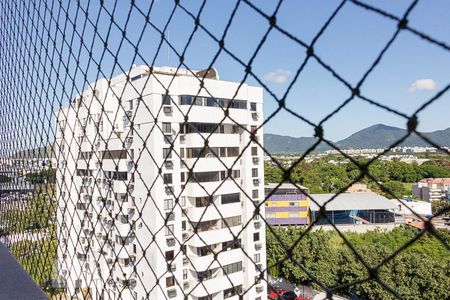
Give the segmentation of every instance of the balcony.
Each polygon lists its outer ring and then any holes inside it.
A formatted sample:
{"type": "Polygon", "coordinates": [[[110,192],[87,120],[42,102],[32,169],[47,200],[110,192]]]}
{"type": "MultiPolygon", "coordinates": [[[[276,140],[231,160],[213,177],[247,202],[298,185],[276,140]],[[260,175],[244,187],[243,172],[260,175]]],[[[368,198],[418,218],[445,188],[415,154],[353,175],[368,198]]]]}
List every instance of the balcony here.
{"type": "Polygon", "coordinates": [[[240,146],[240,134],[212,134],[210,137],[209,134],[189,133],[184,135],[185,145],[191,147],[204,147],[204,140],[208,137],[209,145],[213,145],[216,147],[223,147],[240,146]]]}
{"type": "Polygon", "coordinates": [[[194,222],[200,220],[205,221],[235,216],[240,213],[241,208],[241,204],[240,202],[221,205],[219,201],[217,201],[215,206],[212,204],[207,207],[188,207],[187,211],[187,215],[190,220],[194,222]],[[219,211],[223,214],[220,217],[219,211]]]}
{"type": "Polygon", "coordinates": [[[198,280],[192,281],[192,286],[195,287],[191,294],[192,296],[200,298],[201,297],[206,297],[207,295],[216,293],[222,291],[231,287],[232,286],[237,286],[243,284],[243,273],[242,271],[230,274],[227,276],[222,276],[222,272],[220,269],[218,275],[213,275],[214,278],[208,279],[203,280],[202,284],[198,285],[198,280]]]}
{"type": "Polygon", "coordinates": [[[222,228],[218,227],[218,229],[212,229],[208,231],[198,232],[198,234],[194,234],[191,230],[191,236],[187,243],[188,245],[196,247],[204,247],[205,243],[210,244],[215,244],[225,242],[233,239],[233,235],[230,233],[232,233],[236,236],[241,230],[243,226],[239,225],[238,226],[230,227],[230,229],[226,228],[222,228]]]}
{"type": "Polygon", "coordinates": [[[185,196],[196,197],[204,197],[208,196],[212,194],[221,194],[236,193],[241,192],[237,184],[240,184],[240,180],[236,180],[237,183],[230,179],[224,181],[226,182],[220,181],[199,183],[195,182],[190,182],[186,183],[186,186],[184,194],[185,196]]]}
{"type": "Polygon", "coordinates": [[[222,252],[220,252],[222,246],[218,246],[214,252],[219,253],[217,260],[218,261],[214,261],[214,257],[213,253],[203,256],[198,256],[194,255],[190,256],[190,260],[193,267],[198,271],[204,271],[208,269],[220,268],[222,266],[230,264],[242,260],[243,251],[240,248],[222,252]]]}

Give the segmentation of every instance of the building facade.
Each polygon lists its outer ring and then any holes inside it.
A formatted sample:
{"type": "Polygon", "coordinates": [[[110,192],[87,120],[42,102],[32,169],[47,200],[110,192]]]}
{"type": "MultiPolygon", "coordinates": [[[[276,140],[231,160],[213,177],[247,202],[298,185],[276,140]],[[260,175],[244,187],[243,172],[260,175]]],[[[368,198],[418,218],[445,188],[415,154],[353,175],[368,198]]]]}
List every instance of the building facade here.
{"type": "MultiPolygon", "coordinates": [[[[266,269],[265,234],[264,223],[254,211],[264,195],[263,178],[263,151],[258,145],[263,143],[262,120],[262,89],[242,84],[218,80],[218,73],[213,69],[193,74],[188,71],[165,67],[157,68],[140,66],[109,80],[101,79],[91,85],[90,89],[76,96],[70,106],[56,112],[56,147],[58,213],[58,272],[67,289],[67,293],[88,292],[93,299],[186,299],[200,300],[238,299],[240,293],[244,293],[244,299],[265,299],[266,291],[265,281],[260,278],[260,270],[266,269]],[[199,77],[206,77],[202,86],[199,77]]],[[[258,212],[264,216],[264,206],[258,212]]]]}
{"type": "Polygon", "coordinates": [[[416,183],[412,187],[412,192],[413,196],[429,202],[447,200],[448,198],[447,194],[450,187],[450,178],[425,178],[416,183]]]}
{"type": "Polygon", "coordinates": [[[272,225],[304,225],[309,224],[309,201],[306,195],[308,193],[307,188],[303,187],[298,188],[298,187],[292,184],[282,184],[278,186],[278,184],[269,184],[265,186],[265,193],[267,198],[265,211],[266,213],[265,217],[267,222],[272,225]]]}

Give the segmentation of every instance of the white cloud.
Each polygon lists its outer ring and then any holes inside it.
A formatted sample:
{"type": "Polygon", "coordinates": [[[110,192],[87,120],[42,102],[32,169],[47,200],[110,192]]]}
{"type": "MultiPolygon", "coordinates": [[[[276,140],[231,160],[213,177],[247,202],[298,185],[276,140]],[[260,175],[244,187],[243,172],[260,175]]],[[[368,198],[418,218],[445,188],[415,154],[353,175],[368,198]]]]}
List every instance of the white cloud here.
{"type": "Polygon", "coordinates": [[[275,83],[280,84],[286,83],[291,73],[289,70],[281,69],[277,69],[277,70],[267,73],[264,77],[265,80],[268,81],[275,83]]]}
{"type": "Polygon", "coordinates": [[[418,90],[435,90],[437,86],[437,82],[432,79],[418,79],[411,84],[408,89],[409,92],[414,92],[418,90]]]}

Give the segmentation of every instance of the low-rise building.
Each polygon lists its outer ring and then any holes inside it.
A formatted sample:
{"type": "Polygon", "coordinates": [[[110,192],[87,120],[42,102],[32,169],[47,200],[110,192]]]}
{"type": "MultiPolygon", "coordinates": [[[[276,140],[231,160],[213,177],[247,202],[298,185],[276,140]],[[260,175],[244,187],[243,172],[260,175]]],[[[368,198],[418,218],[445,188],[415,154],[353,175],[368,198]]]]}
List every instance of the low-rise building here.
{"type": "Polygon", "coordinates": [[[401,215],[405,217],[414,217],[416,213],[417,214],[423,216],[427,216],[432,214],[432,209],[431,204],[430,202],[422,201],[418,201],[410,199],[403,199],[400,201],[396,199],[394,199],[390,201],[398,207],[395,211],[396,215],[401,215]]]}
{"type": "Polygon", "coordinates": [[[265,193],[268,198],[266,202],[266,207],[265,209],[267,222],[272,225],[305,225],[309,224],[309,201],[307,196],[308,192],[308,189],[304,187],[291,184],[269,184],[265,186],[265,193]]]}
{"type": "Polygon", "coordinates": [[[373,192],[360,192],[356,193],[326,194],[311,194],[310,206],[311,216],[311,223],[318,218],[320,214],[320,207],[325,206],[326,214],[328,218],[320,217],[316,223],[318,225],[331,224],[329,223],[346,225],[355,224],[380,224],[395,223],[395,217],[394,210],[398,207],[386,198],[373,192]]]}
{"type": "Polygon", "coordinates": [[[429,202],[436,201],[447,200],[448,198],[447,194],[450,187],[450,178],[425,178],[416,183],[412,187],[412,195],[421,199],[429,202]]]}

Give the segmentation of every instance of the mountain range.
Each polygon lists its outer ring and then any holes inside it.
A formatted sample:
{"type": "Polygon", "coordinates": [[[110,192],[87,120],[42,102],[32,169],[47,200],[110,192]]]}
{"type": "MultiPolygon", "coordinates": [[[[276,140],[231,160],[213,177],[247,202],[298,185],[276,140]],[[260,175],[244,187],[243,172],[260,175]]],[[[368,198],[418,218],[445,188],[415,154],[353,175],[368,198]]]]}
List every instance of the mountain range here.
{"type": "MultiPolygon", "coordinates": [[[[400,128],[381,124],[377,124],[361,130],[340,141],[334,142],[335,145],[342,149],[356,149],[379,148],[384,148],[389,146],[407,134],[407,130],[400,128]]],[[[317,139],[313,137],[295,137],[272,134],[264,134],[264,145],[267,151],[271,153],[301,153],[307,151],[313,144],[317,142],[317,139]]],[[[445,147],[450,147],[450,127],[444,130],[439,130],[422,134],[438,145],[445,147]]],[[[409,146],[427,147],[431,146],[423,140],[417,134],[413,134],[398,146],[409,146]]],[[[329,145],[322,143],[316,148],[316,152],[320,152],[332,149],[329,145]]]]}

